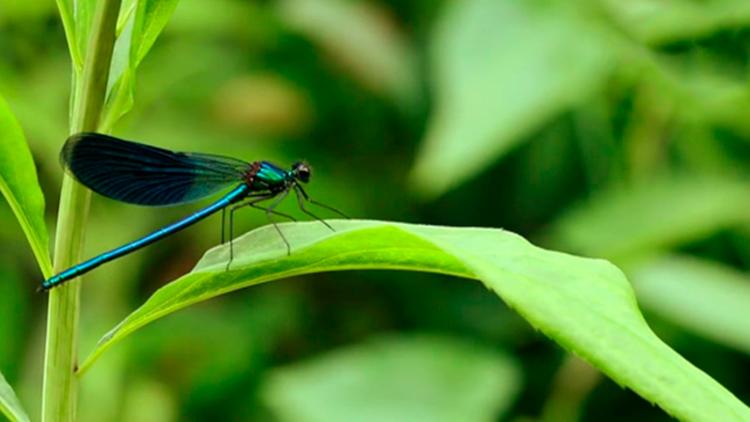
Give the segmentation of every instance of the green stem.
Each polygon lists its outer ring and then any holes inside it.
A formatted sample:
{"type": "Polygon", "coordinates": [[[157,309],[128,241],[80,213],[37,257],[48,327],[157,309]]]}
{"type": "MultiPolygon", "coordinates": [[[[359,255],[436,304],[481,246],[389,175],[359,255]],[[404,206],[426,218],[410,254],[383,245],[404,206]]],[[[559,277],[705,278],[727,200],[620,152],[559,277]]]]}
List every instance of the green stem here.
{"type": "MultiPolygon", "coordinates": [[[[78,325],[80,297],[80,282],[75,280],[52,290],[49,295],[42,415],[42,421],[72,421],[76,420],[77,398],[77,380],[75,374],[77,363],[78,325]]],[[[101,0],[98,4],[92,28],[81,79],[75,82],[75,100],[71,117],[71,133],[97,130],[105,95],[115,37],[115,28],[120,7],[120,0],[101,0]]],[[[78,262],[80,258],[83,244],[85,223],[87,217],[90,199],[90,192],[65,175],[62,186],[55,245],[54,270],[58,272],[78,262]]]]}

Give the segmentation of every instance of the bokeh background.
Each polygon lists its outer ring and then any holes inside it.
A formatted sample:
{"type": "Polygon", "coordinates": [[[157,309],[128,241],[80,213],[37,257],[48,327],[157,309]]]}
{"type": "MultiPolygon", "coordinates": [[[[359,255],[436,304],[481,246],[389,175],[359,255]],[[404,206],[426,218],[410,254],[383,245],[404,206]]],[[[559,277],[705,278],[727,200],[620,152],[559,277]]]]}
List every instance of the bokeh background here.
{"type": "MultiPolygon", "coordinates": [[[[747,167],[750,157],[750,4],[745,0],[474,0],[470,1],[312,0],[181,0],[169,24],[138,71],[135,109],[114,128],[115,135],[178,150],[220,153],[249,160],[266,159],[285,165],[304,157],[316,169],[308,192],[356,217],[446,225],[496,227],[514,231],[544,247],[612,260],[628,274],[646,318],[660,337],[748,404],[750,400],[750,186],[747,167]]],[[[480,421],[667,420],[665,413],[609,380],[541,335],[479,283],[412,272],[350,272],[307,276],[265,284],[195,306],[145,328],[112,350],[83,378],[81,421],[449,420],[480,421]]],[[[62,171],[56,156],[66,136],[71,64],[54,2],[0,0],[0,89],[21,122],[33,151],[47,203],[48,224],[53,230],[62,171]]],[[[0,367],[33,417],[38,419],[46,297],[33,292],[41,278],[18,224],[4,202],[0,209],[0,367]]],[[[205,250],[219,242],[220,222],[217,217],[89,274],[83,293],[81,354],[88,352],[98,338],[163,284],[190,270],[205,250]]],[[[94,197],[85,256],[114,247],[188,214],[194,207],[147,209],[94,197]]],[[[266,223],[262,213],[247,211],[238,222],[238,233],[266,223]]],[[[292,200],[283,210],[296,213],[292,200]]]]}

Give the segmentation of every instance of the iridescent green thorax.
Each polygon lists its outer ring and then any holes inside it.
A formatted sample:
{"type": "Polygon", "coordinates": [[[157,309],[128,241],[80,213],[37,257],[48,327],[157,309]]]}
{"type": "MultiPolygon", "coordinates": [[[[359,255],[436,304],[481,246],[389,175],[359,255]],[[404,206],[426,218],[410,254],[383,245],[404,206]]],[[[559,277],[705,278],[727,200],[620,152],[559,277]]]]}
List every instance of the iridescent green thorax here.
{"type": "Polygon", "coordinates": [[[253,163],[247,175],[247,179],[250,183],[250,187],[254,190],[272,190],[281,189],[285,187],[291,177],[288,171],[281,168],[267,161],[253,163]]]}

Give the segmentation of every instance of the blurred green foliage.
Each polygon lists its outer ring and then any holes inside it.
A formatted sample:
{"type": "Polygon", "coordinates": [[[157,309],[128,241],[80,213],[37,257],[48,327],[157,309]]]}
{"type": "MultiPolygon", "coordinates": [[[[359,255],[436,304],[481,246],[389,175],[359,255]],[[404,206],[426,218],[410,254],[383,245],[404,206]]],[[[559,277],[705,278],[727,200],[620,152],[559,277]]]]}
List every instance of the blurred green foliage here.
{"type": "Polygon", "coordinates": [[[295,365],[272,371],[263,385],[262,394],[280,420],[288,421],[308,420],[313,421],[360,421],[417,420],[432,421],[491,420],[515,398],[520,386],[518,364],[508,357],[451,339],[432,337],[409,336],[405,338],[391,337],[373,339],[361,345],[339,350],[308,363],[295,365]]]}
{"type": "MultiPolygon", "coordinates": [[[[503,227],[553,248],[612,260],[627,271],[656,334],[746,402],[750,402],[747,315],[750,258],[747,163],[750,158],[750,7],[745,0],[640,0],[406,1],[348,0],[218,1],[182,0],[147,57],[123,55],[124,89],[135,83],[133,110],[115,126],[114,134],[174,149],[203,151],[288,163],[306,157],[316,168],[310,192],[355,216],[463,226],[503,227]],[[138,65],[138,79],[128,73],[138,65]]],[[[102,359],[83,380],[87,399],[80,420],[287,420],[304,404],[319,412],[352,412],[332,397],[299,404],[298,395],[308,396],[310,370],[370,372],[368,356],[395,352],[393,366],[424,352],[426,362],[434,358],[429,347],[394,346],[387,352],[369,338],[395,332],[413,346],[424,332],[441,335],[441,347],[469,354],[474,346],[489,363],[513,367],[516,397],[496,394],[476,420],[581,417],[586,420],[662,420],[664,413],[605,378],[591,377],[591,367],[575,364],[480,285],[418,274],[351,272],[317,275],[254,288],[195,307],[152,326],[102,359]],[[289,386],[279,393],[279,378],[289,386]]],[[[67,132],[71,64],[55,2],[0,0],[0,89],[28,137],[46,198],[48,225],[54,220],[61,173],[56,156],[67,132]]],[[[0,367],[36,421],[44,297],[31,294],[41,278],[14,217],[4,202],[0,207],[0,367]]],[[[217,218],[91,274],[84,292],[82,351],[163,283],[188,271],[203,251],[220,240],[217,218]]],[[[154,211],[94,198],[86,255],[117,245],[189,213],[190,207],[154,211]]],[[[426,384],[413,386],[460,403],[466,396],[426,384]]],[[[263,215],[247,212],[237,232],[265,223],[263,215]]],[[[459,358],[446,364],[445,373],[467,370],[459,358]]],[[[117,115],[130,105],[109,108],[117,115]]]]}

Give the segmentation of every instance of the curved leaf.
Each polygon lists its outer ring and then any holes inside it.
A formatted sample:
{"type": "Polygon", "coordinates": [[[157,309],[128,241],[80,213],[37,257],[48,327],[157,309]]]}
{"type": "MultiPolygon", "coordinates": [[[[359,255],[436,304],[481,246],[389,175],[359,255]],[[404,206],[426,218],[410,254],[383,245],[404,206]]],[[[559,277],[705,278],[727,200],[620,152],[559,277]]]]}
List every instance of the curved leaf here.
{"type": "Polygon", "coordinates": [[[49,253],[49,237],[44,219],[44,197],[38,182],[35,165],[21,128],[4,99],[0,96],[0,191],[9,203],[25,234],[30,244],[35,257],[45,277],[51,275],[52,269],[49,253]]]}
{"type": "Polygon", "coordinates": [[[623,188],[617,188],[600,192],[559,218],[550,231],[549,236],[550,243],[576,253],[610,259],[620,262],[626,259],[649,254],[704,237],[718,230],[750,221],[750,215],[747,211],[750,206],[750,186],[746,181],[729,178],[710,177],[694,175],[667,175],[623,188]]]}
{"type": "Polygon", "coordinates": [[[14,392],[1,373],[0,374],[0,414],[5,415],[11,422],[28,422],[29,418],[23,409],[14,392]]]}
{"type": "Polygon", "coordinates": [[[210,250],[192,272],[158,290],[141,306],[104,337],[82,367],[83,372],[107,349],[144,325],[185,307],[234,290],[275,279],[316,272],[355,269],[397,269],[439,273],[480,280],[533,325],[568,350],[579,355],[616,381],[658,405],[675,417],[688,420],[725,421],[750,419],[750,409],[714,380],[684,359],[655,336],[640,314],[631,288],[621,271],[606,261],[577,257],[538,248],[516,234],[496,229],[454,228],[367,221],[331,221],[337,231],[331,232],[317,222],[279,225],[293,247],[293,253],[287,256],[285,247],[273,227],[263,227],[235,240],[235,256],[231,270],[225,270],[229,247],[220,247],[210,250]]]}
{"type": "Polygon", "coordinates": [[[639,265],[630,272],[639,298],[645,308],[663,317],[704,337],[744,352],[750,355],[750,320],[747,316],[747,311],[750,304],[750,276],[722,264],[685,256],[665,256],[639,265]]]}
{"type": "Polygon", "coordinates": [[[520,390],[521,382],[520,366],[514,359],[497,351],[456,339],[428,335],[406,336],[401,335],[371,339],[363,344],[343,348],[303,362],[272,370],[270,376],[262,386],[262,396],[280,421],[326,421],[330,422],[367,421],[485,421],[496,420],[500,414],[508,409],[520,390]]]}
{"type": "Polygon", "coordinates": [[[413,184],[424,196],[437,196],[473,176],[484,169],[556,114],[583,101],[599,89],[610,69],[615,49],[608,34],[597,25],[594,17],[582,15],[580,6],[565,2],[548,2],[477,0],[451,3],[447,14],[438,23],[431,49],[432,76],[437,104],[411,175],[413,184]]]}

